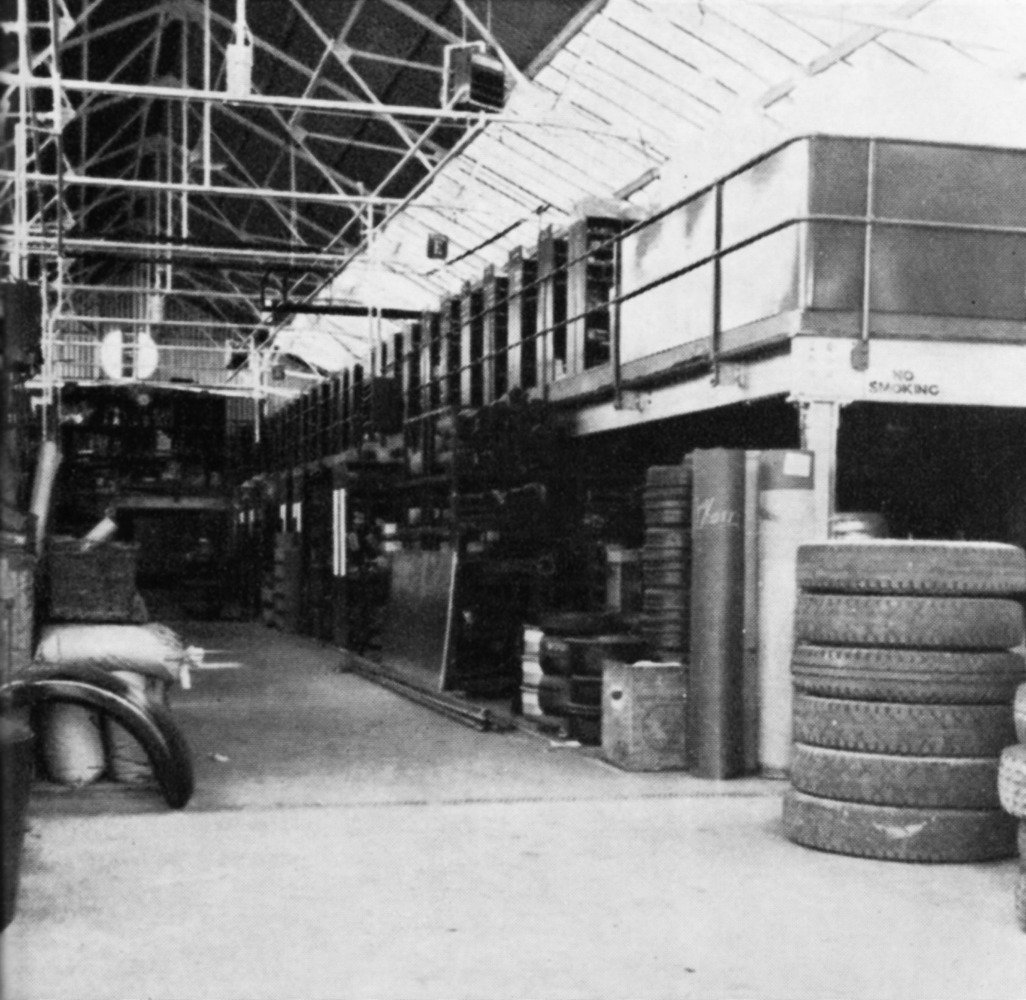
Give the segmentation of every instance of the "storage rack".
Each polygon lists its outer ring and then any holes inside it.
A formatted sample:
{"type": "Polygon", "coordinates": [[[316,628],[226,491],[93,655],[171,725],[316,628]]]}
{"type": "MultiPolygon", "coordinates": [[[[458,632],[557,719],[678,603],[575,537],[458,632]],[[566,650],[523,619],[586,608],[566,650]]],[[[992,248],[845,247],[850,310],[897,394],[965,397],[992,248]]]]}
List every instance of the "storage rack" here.
{"type": "Polygon", "coordinates": [[[397,529],[393,542],[411,548],[454,547],[460,554],[461,594],[451,683],[478,694],[507,693],[518,684],[520,622],[552,604],[559,573],[575,575],[580,563],[567,550],[579,533],[558,519],[580,487],[560,460],[562,437],[551,401],[553,381],[609,363],[609,292],[614,280],[610,239],[628,224],[623,219],[582,219],[567,232],[543,231],[534,252],[513,251],[502,274],[493,269],[392,336],[374,346],[365,365],[355,365],[279,408],[267,421],[267,454],[283,480],[287,531],[294,528],[291,503],[307,493],[297,467],[314,470],[328,462],[343,470],[352,491],[375,491],[377,481],[388,482],[397,529]]]}

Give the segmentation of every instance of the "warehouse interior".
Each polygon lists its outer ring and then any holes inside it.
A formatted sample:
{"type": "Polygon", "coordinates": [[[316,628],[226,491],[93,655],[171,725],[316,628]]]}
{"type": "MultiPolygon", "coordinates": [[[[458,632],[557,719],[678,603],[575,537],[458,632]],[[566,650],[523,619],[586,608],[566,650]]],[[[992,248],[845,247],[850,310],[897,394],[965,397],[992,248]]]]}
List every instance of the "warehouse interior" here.
{"type": "Polygon", "coordinates": [[[980,739],[959,757],[996,773],[1022,668],[1017,550],[1026,547],[1026,63],[1026,9],[1013,0],[212,0],[10,0],[2,28],[0,573],[5,816],[3,969],[12,996],[384,996],[1019,997],[1026,889],[995,787],[973,801],[989,824],[974,844],[896,859],[890,848],[808,850],[844,832],[793,835],[804,775],[824,754],[795,758],[794,720],[825,692],[793,685],[811,645],[981,656],[995,673],[969,713],[980,739]],[[990,600],[982,639],[951,609],[948,640],[828,622],[807,609],[851,592],[917,600],[834,572],[825,588],[795,563],[800,545],[924,543],[923,601],[990,600]],[[601,959],[622,943],[627,962],[613,972],[601,959]],[[195,967],[176,967],[176,949],[196,950],[195,967]]]}

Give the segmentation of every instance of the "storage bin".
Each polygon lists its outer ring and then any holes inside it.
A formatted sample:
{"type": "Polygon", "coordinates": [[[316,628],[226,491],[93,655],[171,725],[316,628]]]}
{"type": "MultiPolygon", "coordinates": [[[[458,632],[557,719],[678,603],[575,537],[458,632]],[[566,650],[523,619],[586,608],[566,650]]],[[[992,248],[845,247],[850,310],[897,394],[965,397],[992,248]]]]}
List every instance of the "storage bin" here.
{"type": "Polygon", "coordinates": [[[632,664],[607,661],[603,676],[601,720],[601,743],[604,757],[612,763],[627,770],[646,771],[686,769],[686,668],[680,663],[657,663],[645,660],[632,664]]]}

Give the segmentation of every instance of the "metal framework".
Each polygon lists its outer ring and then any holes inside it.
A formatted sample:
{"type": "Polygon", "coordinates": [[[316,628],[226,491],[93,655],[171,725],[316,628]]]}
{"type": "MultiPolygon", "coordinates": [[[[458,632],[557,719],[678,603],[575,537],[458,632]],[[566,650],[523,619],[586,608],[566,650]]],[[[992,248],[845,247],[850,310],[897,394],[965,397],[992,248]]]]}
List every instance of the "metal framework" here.
{"type": "MultiPolygon", "coordinates": [[[[715,136],[733,121],[773,136],[801,121],[795,111],[809,82],[857,70],[902,70],[926,78],[989,72],[1020,85],[1022,66],[1014,42],[1026,20],[1015,4],[1001,5],[1001,18],[968,17],[960,0],[893,0],[859,16],[835,5],[784,0],[708,0],[670,4],[648,0],[561,0],[562,19],[547,36],[521,23],[517,0],[212,0],[11,0],[13,19],[2,23],[14,56],[0,70],[5,147],[0,167],[0,279],[38,282],[43,300],[43,367],[38,382],[48,400],[63,377],[63,347],[128,319],[168,349],[202,331],[210,348],[251,354],[246,371],[230,370],[232,392],[266,393],[270,357],[286,339],[274,334],[284,321],[261,307],[267,274],[290,274],[289,300],[368,307],[363,334],[348,326],[336,338],[356,358],[381,333],[381,310],[428,309],[532,238],[532,227],[563,224],[588,200],[629,200],[645,208],[647,193],[683,162],[690,183],[715,164],[704,160],[715,136]],[[492,115],[440,102],[444,45],[481,40],[500,59],[512,88],[504,111],[492,115]],[[423,252],[428,233],[445,234],[452,258],[433,262],[423,252]]],[[[226,388],[209,370],[208,385],[226,388]]]]}
{"type": "MultiPolygon", "coordinates": [[[[368,233],[399,212],[492,213],[487,206],[409,197],[412,176],[417,191],[447,162],[464,134],[481,131],[484,114],[439,105],[440,45],[462,40],[416,5],[394,0],[357,0],[341,6],[289,0],[290,33],[304,32],[317,59],[301,60],[248,15],[246,0],[161,0],[128,6],[115,0],[15,0],[14,20],[2,26],[14,39],[15,59],[0,69],[7,155],[0,167],[0,225],[4,240],[0,279],[39,282],[43,299],[43,390],[49,397],[60,380],[60,351],[75,337],[129,315],[170,347],[184,322],[237,350],[255,351],[256,339],[274,319],[259,309],[260,278],[270,270],[290,270],[297,301],[309,297],[366,245],[368,233]],[[359,39],[385,7],[411,51],[373,51],[359,39]],[[396,102],[389,97],[401,73],[431,80],[426,103],[396,102]],[[165,303],[185,302],[188,319],[169,320],[165,303]],[[359,153],[379,158],[369,181],[360,169],[359,153]],[[98,314],[95,288],[109,289],[98,314]],[[339,7],[347,7],[341,24],[330,24],[339,7]]],[[[457,0],[458,12],[496,49],[499,43],[467,4],[457,0]]],[[[421,296],[436,296],[442,287],[416,274],[412,284],[421,296]]],[[[564,114],[546,126],[573,129],[598,127],[564,114]]],[[[249,374],[258,393],[257,375],[268,366],[254,360],[249,374]]],[[[381,268],[401,275],[403,268],[376,255],[381,268]]],[[[499,53],[515,78],[522,75],[507,54],[499,53]]]]}

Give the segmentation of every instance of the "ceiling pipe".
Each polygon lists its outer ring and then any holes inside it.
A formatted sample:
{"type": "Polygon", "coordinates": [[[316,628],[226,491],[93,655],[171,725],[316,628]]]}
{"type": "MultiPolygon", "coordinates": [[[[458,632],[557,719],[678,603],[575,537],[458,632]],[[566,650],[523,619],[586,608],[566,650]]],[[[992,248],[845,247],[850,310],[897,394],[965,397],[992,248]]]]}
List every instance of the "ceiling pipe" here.
{"type": "MultiPolygon", "coordinates": [[[[168,191],[189,191],[193,193],[227,197],[295,199],[306,202],[341,206],[352,205],[364,206],[370,204],[388,207],[402,206],[433,210],[460,211],[477,214],[494,214],[493,210],[466,206],[454,203],[426,202],[411,206],[406,205],[407,199],[359,194],[342,195],[261,188],[223,186],[208,186],[192,183],[152,181],[117,177],[87,176],[69,173],[64,175],[63,182],[66,186],[120,187],[131,190],[168,191]]],[[[57,175],[33,171],[25,173],[25,180],[35,183],[57,185],[57,175]]],[[[16,180],[16,171],[0,169],[0,180],[16,180]]]]}
{"type": "MultiPolygon", "coordinates": [[[[549,117],[533,118],[489,112],[463,111],[418,105],[387,105],[377,102],[349,100],[345,101],[258,94],[252,94],[242,97],[231,97],[231,104],[241,106],[292,108],[351,116],[413,117],[479,124],[499,122],[583,132],[590,134],[603,135],[634,141],[637,136],[549,117]]],[[[226,103],[225,92],[188,88],[70,79],[64,78],[61,83],[66,91],[113,94],[139,99],[158,98],[226,103]]],[[[15,85],[19,82],[19,75],[0,71],[0,84],[15,85]]],[[[32,78],[28,85],[33,88],[51,87],[48,79],[32,78]]]]}

